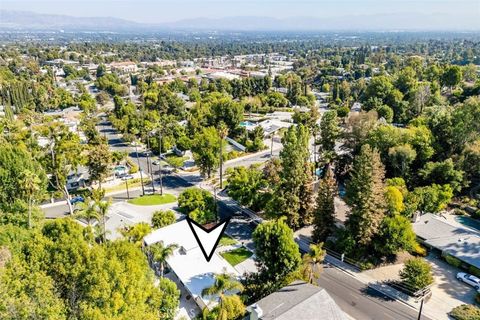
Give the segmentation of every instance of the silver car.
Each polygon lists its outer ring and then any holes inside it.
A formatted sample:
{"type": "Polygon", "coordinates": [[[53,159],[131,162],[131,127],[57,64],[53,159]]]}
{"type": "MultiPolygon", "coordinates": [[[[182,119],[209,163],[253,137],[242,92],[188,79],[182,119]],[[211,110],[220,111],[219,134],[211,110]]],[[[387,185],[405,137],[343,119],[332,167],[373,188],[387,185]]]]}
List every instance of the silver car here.
{"type": "Polygon", "coordinates": [[[477,277],[472,275],[466,274],[468,273],[459,272],[456,277],[460,281],[470,285],[480,292],[480,278],[477,277]]]}

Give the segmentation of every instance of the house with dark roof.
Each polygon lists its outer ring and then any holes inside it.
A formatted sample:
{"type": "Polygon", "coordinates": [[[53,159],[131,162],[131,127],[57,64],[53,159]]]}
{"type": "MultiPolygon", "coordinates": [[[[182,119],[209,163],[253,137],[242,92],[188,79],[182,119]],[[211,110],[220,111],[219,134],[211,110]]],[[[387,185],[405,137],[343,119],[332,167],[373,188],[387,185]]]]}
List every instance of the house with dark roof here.
{"type": "Polygon", "coordinates": [[[302,281],[296,281],[260,300],[247,308],[249,314],[245,319],[254,320],[310,320],[314,319],[319,320],[347,320],[347,317],[330,296],[325,289],[312,285],[302,281]]]}

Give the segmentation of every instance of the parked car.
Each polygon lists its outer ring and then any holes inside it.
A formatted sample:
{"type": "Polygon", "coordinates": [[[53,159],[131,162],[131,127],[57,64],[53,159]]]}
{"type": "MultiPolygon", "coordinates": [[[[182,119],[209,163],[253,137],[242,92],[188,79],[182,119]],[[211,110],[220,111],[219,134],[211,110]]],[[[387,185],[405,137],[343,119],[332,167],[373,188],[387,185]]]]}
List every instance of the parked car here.
{"type": "Polygon", "coordinates": [[[75,204],[80,202],[84,202],[84,198],[80,196],[75,196],[77,197],[74,197],[71,199],[70,200],[71,205],[75,205],[75,204]]]}
{"type": "Polygon", "coordinates": [[[128,174],[121,177],[123,178],[120,179],[125,180],[129,180],[134,178],[133,175],[128,174]]]}
{"type": "Polygon", "coordinates": [[[154,165],[159,165],[160,163],[160,161],[159,160],[155,160],[151,163],[154,165]]]}
{"type": "Polygon", "coordinates": [[[460,281],[470,285],[480,292],[480,278],[477,277],[472,275],[466,274],[468,273],[458,272],[456,278],[460,281]]]}

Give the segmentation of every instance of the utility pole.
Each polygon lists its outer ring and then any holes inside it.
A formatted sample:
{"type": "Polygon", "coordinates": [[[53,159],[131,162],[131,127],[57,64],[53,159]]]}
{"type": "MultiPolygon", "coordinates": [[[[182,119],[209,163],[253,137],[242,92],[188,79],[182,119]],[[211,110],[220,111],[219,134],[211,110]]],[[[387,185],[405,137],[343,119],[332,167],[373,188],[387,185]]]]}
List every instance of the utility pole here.
{"type": "Polygon", "coordinates": [[[271,139],[271,151],[270,156],[272,159],[273,155],[273,148],[274,136],[274,132],[272,132],[271,139]]]}
{"type": "Polygon", "coordinates": [[[422,311],[425,297],[423,296],[421,299],[421,303],[419,312],[418,319],[416,320],[421,320],[422,311]]]}
{"type": "Polygon", "coordinates": [[[138,149],[137,142],[135,139],[135,150],[137,161],[139,168],[140,176],[142,191],[142,195],[145,195],[144,185],[143,181],[143,177],[142,170],[138,154],[138,149]]]}
{"type": "Polygon", "coordinates": [[[162,152],[162,136],[160,127],[158,131],[159,135],[159,173],[160,191],[160,195],[163,195],[163,191],[162,170],[162,156],[161,158],[162,152]]]}
{"type": "Polygon", "coordinates": [[[128,184],[128,180],[125,180],[126,187],[127,197],[128,201],[130,198],[128,184]]]}
{"type": "Polygon", "coordinates": [[[149,134],[147,134],[147,150],[146,154],[147,158],[147,164],[150,176],[151,176],[152,182],[152,190],[154,194],[155,192],[154,179],[152,167],[151,160],[149,156],[150,154],[150,147],[149,138],[149,134]]]}

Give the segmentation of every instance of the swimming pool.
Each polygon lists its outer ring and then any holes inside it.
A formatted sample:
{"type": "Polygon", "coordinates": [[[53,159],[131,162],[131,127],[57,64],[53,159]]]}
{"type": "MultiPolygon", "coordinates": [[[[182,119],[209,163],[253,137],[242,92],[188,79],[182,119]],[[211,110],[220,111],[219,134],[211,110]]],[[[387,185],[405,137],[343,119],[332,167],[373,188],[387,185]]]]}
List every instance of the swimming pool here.
{"type": "Polygon", "coordinates": [[[480,221],[474,219],[466,216],[456,216],[454,220],[463,225],[477,230],[480,231],[480,221]]]}

